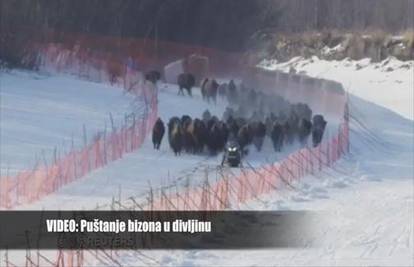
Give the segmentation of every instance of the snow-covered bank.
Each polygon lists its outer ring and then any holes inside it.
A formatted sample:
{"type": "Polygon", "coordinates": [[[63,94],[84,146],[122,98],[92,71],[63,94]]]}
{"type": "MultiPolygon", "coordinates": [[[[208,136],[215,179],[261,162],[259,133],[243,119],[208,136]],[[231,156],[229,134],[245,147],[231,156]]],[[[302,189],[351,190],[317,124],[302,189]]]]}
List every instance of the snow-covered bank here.
{"type": "Polygon", "coordinates": [[[50,162],[53,157],[53,152],[56,147],[60,153],[71,148],[72,138],[75,147],[83,146],[84,138],[83,128],[85,124],[87,140],[91,140],[96,133],[110,127],[110,112],[116,125],[122,124],[125,114],[129,113],[134,109],[131,105],[131,96],[126,95],[121,88],[117,88],[107,85],[80,80],[76,77],[66,76],[50,76],[32,72],[18,71],[0,72],[1,141],[1,175],[13,174],[21,170],[33,168],[37,160],[50,162]]]}
{"type": "Polygon", "coordinates": [[[367,100],[387,108],[406,118],[413,120],[414,116],[413,104],[414,100],[414,61],[400,61],[394,58],[390,58],[378,63],[373,63],[368,59],[364,59],[357,61],[346,59],[339,61],[333,61],[321,60],[316,57],[306,59],[298,57],[286,62],[279,62],[268,60],[261,62],[260,66],[267,69],[287,71],[292,67],[298,72],[306,74],[310,76],[329,79],[340,82],[348,92],[367,100]]]}
{"type": "MultiPolygon", "coordinates": [[[[259,200],[266,203],[268,209],[282,208],[287,209],[313,209],[324,210],[328,226],[324,235],[320,237],[324,245],[320,248],[293,249],[273,250],[269,249],[234,251],[202,251],[198,250],[186,251],[145,251],[143,256],[138,253],[129,251],[122,254],[121,262],[125,266],[135,266],[145,259],[154,266],[413,266],[414,262],[412,257],[413,245],[413,206],[412,181],[408,180],[398,180],[385,186],[382,182],[374,181],[354,181],[358,185],[350,185],[345,188],[333,182],[331,177],[327,174],[314,180],[331,181],[331,186],[314,187],[308,188],[310,183],[305,183],[299,188],[313,198],[304,198],[294,192],[284,192],[285,201],[279,196],[276,200],[274,195],[259,200]]],[[[249,203],[248,208],[257,207],[258,203],[249,203]]]]}

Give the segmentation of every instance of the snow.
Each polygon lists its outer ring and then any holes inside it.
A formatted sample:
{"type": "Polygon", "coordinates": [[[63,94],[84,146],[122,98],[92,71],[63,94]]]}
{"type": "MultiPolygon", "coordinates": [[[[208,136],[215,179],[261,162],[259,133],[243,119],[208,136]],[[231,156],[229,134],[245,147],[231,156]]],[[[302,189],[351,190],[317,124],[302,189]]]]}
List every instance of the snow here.
{"type": "MultiPolygon", "coordinates": [[[[322,247],[304,249],[223,251],[201,250],[120,251],[119,261],[125,266],[147,265],[160,266],[272,266],[276,265],[291,266],[365,266],[369,265],[392,266],[413,266],[414,232],[414,181],[413,74],[414,62],[401,62],[392,58],[379,63],[371,63],[369,59],[360,60],[326,61],[315,58],[308,59],[296,58],[288,62],[282,63],[268,61],[261,64],[267,68],[287,71],[291,65],[299,72],[342,82],[350,94],[351,140],[351,152],[330,169],[326,169],[314,176],[309,176],[294,184],[295,190],[285,188],[244,204],[242,209],[255,210],[309,210],[322,212],[324,221],[328,226],[320,239],[322,247]]],[[[215,167],[222,158],[196,155],[174,156],[168,146],[168,141],[164,139],[160,151],[154,151],[148,138],[141,149],[88,175],[40,201],[18,208],[25,209],[73,209],[92,208],[98,204],[108,204],[113,196],[121,195],[121,200],[126,201],[129,196],[136,196],[148,191],[150,185],[155,187],[183,181],[189,177],[196,183],[208,171],[214,177],[215,167]]],[[[176,86],[160,85],[159,108],[161,118],[166,122],[172,114],[198,116],[207,108],[214,114],[221,116],[225,105],[222,101],[215,105],[203,102],[197,89],[193,98],[178,96],[176,86]]],[[[252,152],[247,159],[255,166],[282,158],[284,154],[276,155],[270,151],[260,153],[252,152]]]]}
{"type": "Polygon", "coordinates": [[[53,156],[55,146],[60,154],[71,148],[72,138],[75,148],[83,145],[83,128],[85,124],[87,140],[91,140],[97,132],[105,130],[105,126],[110,127],[110,113],[112,114],[115,125],[120,125],[124,119],[124,115],[132,112],[131,97],[125,94],[122,89],[103,84],[85,81],[71,76],[52,76],[32,72],[20,71],[0,72],[1,126],[1,148],[0,152],[1,162],[0,166],[2,175],[12,175],[22,170],[33,168],[38,158],[42,163],[44,156],[49,163],[53,156]]]}
{"type": "MultiPolygon", "coordinates": [[[[385,69],[377,69],[367,60],[363,60],[358,63],[368,70],[364,75],[360,70],[352,69],[357,64],[351,61],[337,62],[326,62],[304,63],[299,59],[293,60],[296,69],[309,73],[325,73],[319,77],[329,78],[342,82],[349,80],[351,127],[351,153],[338,162],[332,169],[326,169],[317,175],[307,177],[294,184],[296,190],[286,188],[244,204],[240,209],[255,210],[308,210],[322,212],[324,222],[329,226],[320,238],[321,247],[301,249],[224,251],[202,250],[181,251],[177,250],[142,252],[152,265],[175,266],[277,266],[414,266],[414,166],[414,131],[412,118],[409,112],[412,107],[412,79],[409,72],[402,69],[384,74],[385,69]],[[401,87],[392,92],[388,86],[393,85],[393,91],[396,84],[401,87]],[[394,97],[396,103],[386,100],[394,97]],[[402,83],[395,83],[393,79],[399,79],[402,83]],[[373,90],[373,84],[379,85],[373,90]]],[[[120,259],[125,266],[133,266],[143,259],[137,252],[125,251],[120,259]]],[[[290,62],[286,64],[281,63],[271,68],[289,67],[290,62]]],[[[412,71],[412,63],[403,63],[409,65],[412,71]]],[[[384,66],[391,64],[382,62],[384,66]]]]}
{"type": "MultiPolygon", "coordinates": [[[[144,200],[151,188],[156,189],[166,186],[176,185],[181,188],[187,185],[196,186],[202,182],[207,172],[210,179],[215,180],[221,178],[219,166],[223,155],[212,156],[207,153],[196,155],[185,153],[179,156],[175,156],[169,146],[168,140],[165,135],[159,151],[153,149],[151,138],[147,138],[141,148],[134,152],[125,155],[122,159],[111,163],[104,167],[94,171],[89,174],[34,203],[17,207],[17,209],[66,209],[70,210],[75,207],[83,209],[92,209],[97,207],[109,209],[113,198],[129,201],[132,196],[137,201],[144,200]]],[[[207,109],[213,114],[221,118],[228,101],[218,98],[217,104],[209,103],[202,100],[199,88],[194,88],[193,97],[177,95],[178,89],[176,85],[166,84],[159,84],[159,101],[158,105],[160,118],[166,123],[173,116],[180,117],[185,114],[195,117],[201,118],[203,112],[207,109]]],[[[258,153],[254,147],[249,147],[249,153],[244,160],[246,166],[253,166],[257,167],[280,160],[293,151],[299,149],[299,144],[295,144],[279,153],[274,152],[270,139],[266,138],[263,150],[258,153]]],[[[329,132],[333,133],[338,127],[333,124],[328,124],[329,128],[325,137],[329,136],[329,132]]],[[[227,174],[238,174],[241,170],[235,169],[224,169],[227,174]]]]}
{"type": "MultiPolygon", "coordinates": [[[[123,158],[92,172],[81,179],[70,184],[37,202],[30,205],[19,206],[19,209],[36,209],[40,208],[55,209],[94,208],[99,204],[110,204],[113,197],[120,197],[125,200],[130,197],[139,197],[149,192],[150,187],[158,188],[164,185],[169,185],[173,182],[184,183],[186,177],[191,177],[200,172],[200,177],[204,176],[204,169],[213,168],[220,164],[222,157],[216,156],[184,154],[176,157],[169,146],[167,137],[165,134],[159,151],[153,149],[151,138],[147,138],[142,147],[136,151],[128,154],[123,158]]],[[[178,90],[177,86],[161,84],[159,90],[159,116],[166,124],[173,115],[180,117],[185,114],[201,118],[203,112],[207,109],[214,115],[221,117],[224,111],[225,105],[224,101],[218,101],[217,105],[209,104],[202,100],[199,89],[193,89],[193,97],[177,95],[178,90]]]]}
{"type": "MultiPolygon", "coordinates": [[[[283,192],[284,199],[275,199],[275,195],[260,199],[267,204],[267,207],[252,202],[247,208],[256,208],[261,207],[269,209],[316,209],[323,210],[325,224],[328,225],[325,234],[321,236],[322,246],[317,248],[274,250],[270,249],[237,251],[233,250],[219,251],[210,250],[204,251],[199,250],[183,251],[174,250],[164,251],[144,251],[145,256],[153,259],[153,266],[276,266],[413,266],[413,213],[412,182],[403,178],[393,182],[388,186],[384,186],[381,182],[369,181],[353,181],[359,185],[347,185],[347,189],[334,185],[327,186],[322,184],[318,192],[312,181],[311,189],[306,190],[306,183],[301,189],[313,196],[309,198],[302,198],[294,192],[283,192]]],[[[123,266],[135,266],[139,261],[139,257],[135,252],[125,251],[121,258],[123,266]]],[[[332,180],[332,177],[324,176],[317,178],[332,180]]]]}
{"type": "Polygon", "coordinates": [[[414,96],[414,61],[401,61],[393,57],[388,58],[381,62],[373,63],[368,58],[357,61],[346,59],[339,61],[332,61],[322,60],[316,57],[305,59],[300,57],[296,57],[287,62],[279,62],[272,60],[265,60],[259,65],[268,69],[288,71],[290,67],[294,67],[297,72],[306,74],[313,77],[324,78],[341,82],[348,92],[367,100],[387,108],[406,118],[413,120],[414,118],[413,102],[414,96]]]}

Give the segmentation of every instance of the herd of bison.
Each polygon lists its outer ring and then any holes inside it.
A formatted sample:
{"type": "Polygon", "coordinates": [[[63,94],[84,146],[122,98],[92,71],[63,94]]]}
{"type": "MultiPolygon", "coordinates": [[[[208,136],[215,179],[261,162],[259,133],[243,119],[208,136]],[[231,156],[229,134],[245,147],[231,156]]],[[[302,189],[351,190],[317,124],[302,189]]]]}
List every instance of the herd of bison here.
{"type": "MultiPolygon", "coordinates": [[[[266,135],[271,139],[275,151],[280,152],[284,146],[299,141],[302,146],[306,146],[311,135],[314,148],[320,143],[327,123],[321,114],[313,115],[309,106],[303,103],[291,104],[279,95],[266,93],[249,88],[242,83],[238,85],[233,81],[219,84],[215,79],[206,78],[201,83],[201,94],[205,101],[216,103],[217,97],[227,100],[228,104],[221,118],[213,115],[207,110],[203,112],[201,118],[192,118],[186,114],[180,117],[175,116],[170,119],[166,127],[160,117],[153,126],[152,138],[154,148],[158,150],[167,130],[169,144],[175,155],[179,155],[183,151],[190,153],[199,154],[205,151],[214,155],[224,150],[227,142],[235,140],[243,151],[247,153],[247,146],[253,144],[257,150],[261,151],[266,135]]],[[[179,94],[184,95],[184,89],[191,97],[191,92],[196,83],[194,76],[188,72],[178,76],[179,94]]],[[[152,81],[150,75],[146,78],[152,81]]]]}

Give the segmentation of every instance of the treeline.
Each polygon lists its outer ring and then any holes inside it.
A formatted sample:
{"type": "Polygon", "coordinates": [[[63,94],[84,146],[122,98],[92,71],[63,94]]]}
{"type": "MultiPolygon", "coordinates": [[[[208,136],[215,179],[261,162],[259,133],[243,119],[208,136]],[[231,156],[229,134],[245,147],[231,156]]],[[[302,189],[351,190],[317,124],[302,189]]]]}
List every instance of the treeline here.
{"type": "Polygon", "coordinates": [[[278,2],[283,12],[276,29],[288,32],[299,32],[304,31],[329,29],[365,31],[366,30],[380,30],[393,33],[405,30],[414,26],[414,0],[315,0],[284,0],[278,2]]]}
{"type": "Polygon", "coordinates": [[[2,29],[7,31],[24,26],[35,27],[39,38],[44,30],[53,29],[69,32],[76,32],[127,37],[156,38],[173,41],[207,45],[229,50],[241,49],[245,38],[257,30],[269,20],[266,13],[271,1],[241,0],[125,0],[120,1],[106,0],[90,0],[86,1],[78,0],[56,0],[52,1],[40,0],[7,0],[1,2],[1,17],[2,29]]]}
{"type": "Polygon", "coordinates": [[[238,51],[246,49],[248,42],[255,33],[264,31],[279,32],[297,32],[313,30],[339,29],[354,30],[378,29],[390,32],[398,32],[414,26],[414,0],[224,0],[124,0],[120,1],[106,0],[5,0],[0,2],[0,58],[11,57],[11,50],[15,50],[33,39],[41,40],[50,29],[69,32],[143,38],[147,37],[219,48],[225,50],[238,51]]]}

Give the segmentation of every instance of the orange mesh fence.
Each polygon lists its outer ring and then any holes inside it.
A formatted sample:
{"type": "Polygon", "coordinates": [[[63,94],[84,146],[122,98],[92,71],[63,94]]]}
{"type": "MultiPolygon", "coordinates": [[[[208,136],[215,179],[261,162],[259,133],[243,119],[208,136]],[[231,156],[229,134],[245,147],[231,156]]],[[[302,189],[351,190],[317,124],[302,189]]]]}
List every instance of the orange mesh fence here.
{"type": "Polygon", "coordinates": [[[268,93],[274,93],[279,95],[291,102],[294,103],[300,102],[308,104],[314,113],[319,113],[342,120],[344,116],[344,111],[346,107],[347,99],[346,93],[341,84],[333,81],[322,79],[313,78],[303,75],[284,73],[280,71],[274,71],[266,70],[259,68],[254,67],[245,69],[242,77],[245,84],[251,87],[263,90],[268,93]]]}
{"type": "MultiPolygon", "coordinates": [[[[293,187],[293,182],[307,175],[314,174],[326,167],[330,167],[348,150],[349,134],[348,124],[346,120],[339,128],[338,133],[333,137],[323,142],[319,146],[312,148],[304,148],[291,154],[287,158],[280,162],[272,164],[256,169],[243,170],[240,175],[233,177],[224,177],[215,182],[210,183],[206,180],[201,187],[193,188],[188,188],[184,191],[162,190],[159,196],[145,206],[140,208],[151,210],[222,210],[232,208],[238,209],[242,203],[255,199],[264,194],[270,193],[282,187],[293,187]]],[[[121,265],[117,259],[119,255],[117,250],[110,250],[58,250],[55,258],[50,258],[38,252],[26,254],[26,265],[35,266],[87,266],[86,258],[93,258],[97,264],[121,265]]],[[[6,266],[15,266],[6,255],[6,266]]]]}

